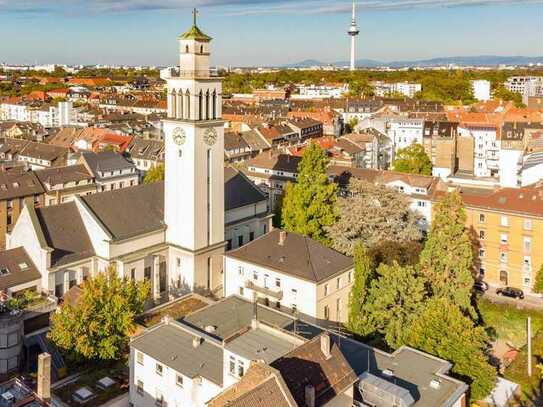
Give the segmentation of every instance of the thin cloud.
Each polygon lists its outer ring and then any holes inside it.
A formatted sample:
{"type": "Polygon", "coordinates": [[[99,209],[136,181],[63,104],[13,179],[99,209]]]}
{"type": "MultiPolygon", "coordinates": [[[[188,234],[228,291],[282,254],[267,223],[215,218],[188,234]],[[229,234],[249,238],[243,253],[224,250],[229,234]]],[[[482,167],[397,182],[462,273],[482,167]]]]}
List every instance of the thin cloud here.
{"type": "MultiPolygon", "coordinates": [[[[195,7],[221,7],[221,13],[230,16],[262,15],[269,14],[304,14],[345,13],[350,12],[351,4],[348,0],[335,1],[325,0],[182,0],[0,0],[0,13],[59,13],[63,14],[90,13],[123,13],[149,11],[180,10],[195,7]]],[[[543,0],[358,0],[358,6],[363,11],[377,11],[440,8],[510,5],[526,5],[543,4],[543,0]]]]}

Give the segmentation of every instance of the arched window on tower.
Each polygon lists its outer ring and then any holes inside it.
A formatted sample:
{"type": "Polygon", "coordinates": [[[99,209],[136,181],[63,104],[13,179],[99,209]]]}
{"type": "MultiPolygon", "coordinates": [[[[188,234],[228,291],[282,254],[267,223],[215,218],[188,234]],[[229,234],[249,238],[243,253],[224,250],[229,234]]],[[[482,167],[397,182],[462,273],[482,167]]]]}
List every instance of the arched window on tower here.
{"type": "Polygon", "coordinates": [[[182,119],[184,118],[184,100],[183,102],[184,96],[182,91],[181,88],[178,92],[177,101],[177,118],[182,119]]]}
{"type": "Polygon", "coordinates": [[[191,119],[191,108],[190,93],[188,89],[187,88],[185,95],[186,101],[185,106],[186,104],[185,115],[187,119],[191,119]]]}
{"type": "Polygon", "coordinates": [[[204,52],[204,47],[202,44],[200,47],[200,54],[203,54],[204,52]]]}
{"type": "Polygon", "coordinates": [[[214,90],[212,98],[212,110],[213,108],[212,114],[212,118],[215,119],[217,118],[217,95],[216,90],[214,90]]]}
{"type": "Polygon", "coordinates": [[[198,96],[198,116],[199,120],[202,120],[203,118],[203,94],[201,90],[198,96]]]}
{"type": "Polygon", "coordinates": [[[208,120],[210,119],[209,115],[210,109],[210,97],[209,90],[206,91],[205,99],[205,103],[206,115],[205,113],[206,120],[208,120]]]}
{"type": "Polygon", "coordinates": [[[187,44],[185,47],[185,53],[189,53],[189,47],[187,44]]]}
{"type": "Polygon", "coordinates": [[[177,118],[177,94],[175,90],[176,89],[172,90],[170,100],[171,105],[169,107],[169,113],[171,118],[177,118]]]}

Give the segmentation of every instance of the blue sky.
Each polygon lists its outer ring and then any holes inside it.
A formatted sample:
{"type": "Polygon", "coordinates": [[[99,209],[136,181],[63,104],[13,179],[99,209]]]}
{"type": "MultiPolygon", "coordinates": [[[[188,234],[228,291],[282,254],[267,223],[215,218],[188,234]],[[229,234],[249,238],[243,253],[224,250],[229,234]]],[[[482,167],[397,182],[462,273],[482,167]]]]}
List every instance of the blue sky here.
{"type": "MultiPolygon", "coordinates": [[[[350,1],[329,0],[34,0],[0,0],[0,61],[12,63],[125,64],[168,65],[176,62],[176,36],[191,25],[191,6],[200,7],[199,26],[213,38],[213,63],[224,65],[275,65],[314,59],[331,62],[348,59],[349,40],[346,34],[350,21],[350,1]]],[[[358,57],[388,61],[462,55],[510,55],[543,56],[543,23],[543,0],[359,0],[358,17],[360,32],[357,49],[358,57]]]]}

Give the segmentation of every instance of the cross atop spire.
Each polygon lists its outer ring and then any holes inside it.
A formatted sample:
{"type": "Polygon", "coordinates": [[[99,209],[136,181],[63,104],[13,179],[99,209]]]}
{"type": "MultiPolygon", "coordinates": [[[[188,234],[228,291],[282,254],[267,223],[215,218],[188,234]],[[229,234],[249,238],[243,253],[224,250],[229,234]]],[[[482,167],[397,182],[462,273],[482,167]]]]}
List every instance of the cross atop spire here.
{"type": "Polygon", "coordinates": [[[194,8],[192,12],[193,16],[193,25],[196,26],[197,24],[197,16],[199,13],[198,9],[196,8],[194,8]]]}

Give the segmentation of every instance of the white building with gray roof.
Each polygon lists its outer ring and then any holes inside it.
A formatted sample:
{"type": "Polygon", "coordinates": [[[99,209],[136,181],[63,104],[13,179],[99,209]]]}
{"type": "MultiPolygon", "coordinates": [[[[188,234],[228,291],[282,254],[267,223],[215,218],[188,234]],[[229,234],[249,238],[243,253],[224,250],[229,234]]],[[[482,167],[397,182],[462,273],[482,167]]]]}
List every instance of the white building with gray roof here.
{"type": "Polygon", "coordinates": [[[386,353],[349,338],[329,332],[303,316],[297,318],[289,314],[261,304],[256,305],[238,296],[231,296],[176,321],[168,317],[133,339],[130,345],[130,402],[136,407],[171,406],[218,406],[228,399],[228,406],[237,407],[270,406],[265,400],[275,400],[278,406],[295,405],[313,407],[325,405],[335,407],[367,406],[462,407],[466,402],[467,385],[449,375],[451,363],[407,347],[402,347],[393,353],[386,353]],[[278,378],[279,386],[271,386],[262,391],[259,376],[250,373],[255,364],[268,367],[278,378]]]}

